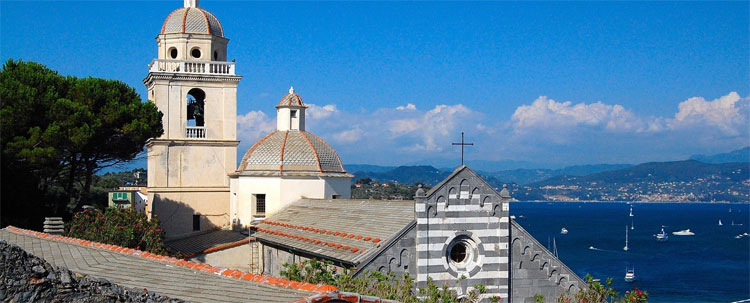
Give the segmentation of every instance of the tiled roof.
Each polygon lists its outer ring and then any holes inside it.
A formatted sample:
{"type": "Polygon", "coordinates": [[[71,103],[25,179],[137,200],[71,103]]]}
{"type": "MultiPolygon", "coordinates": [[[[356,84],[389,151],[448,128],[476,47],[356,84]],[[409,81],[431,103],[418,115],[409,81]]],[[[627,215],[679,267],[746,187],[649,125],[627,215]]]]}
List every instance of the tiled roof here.
{"type": "Polygon", "coordinates": [[[175,10],[168,15],[162,26],[161,34],[172,33],[195,33],[210,34],[221,37],[224,37],[223,27],[217,18],[211,13],[203,9],[195,7],[183,7],[175,10]]]}
{"type": "Polygon", "coordinates": [[[341,160],[335,150],[322,139],[306,131],[290,130],[288,131],[275,131],[260,140],[245,153],[237,170],[234,175],[258,175],[262,176],[283,175],[328,176],[352,177],[345,170],[341,160]]]}
{"type": "Polygon", "coordinates": [[[303,102],[302,98],[297,94],[294,91],[294,87],[290,88],[289,93],[284,96],[276,107],[284,107],[288,106],[297,107],[307,107],[303,102]]]}
{"type": "Polygon", "coordinates": [[[248,235],[245,235],[239,232],[228,230],[216,230],[195,235],[183,238],[165,241],[165,246],[169,248],[172,252],[178,252],[188,256],[192,256],[244,244],[248,242],[248,235]]]}
{"type": "Polygon", "coordinates": [[[291,204],[257,225],[254,236],[262,242],[280,245],[301,251],[355,265],[377,253],[383,245],[414,221],[414,201],[353,200],[343,199],[302,199],[291,204]]]}
{"type": "MultiPolygon", "coordinates": [[[[158,255],[143,251],[114,245],[99,243],[86,240],[54,235],[9,226],[0,230],[0,238],[8,240],[9,236],[3,234],[5,232],[20,235],[26,235],[47,241],[55,241],[61,243],[77,245],[86,249],[100,249],[111,252],[122,254],[124,259],[130,260],[134,257],[160,263],[170,265],[166,268],[186,268],[196,272],[215,275],[248,281],[250,283],[246,287],[257,287],[259,292],[264,292],[269,296],[273,296],[275,292],[283,292],[287,289],[295,294],[300,294],[304,299],[305,295],[315,295],[312,293],[326,293],[337,290],[334,286],[326,285],[313,284],[302,282],[298,282],[266,276],[248,273],[230,269],[216,267],[206,264],[182,260],[171,257],[158,255]],[[274,286],[269,289],[268,286],[274,286]]],[[[130,279],[135,279],[139,277],[130,277],[130,279]]]]}

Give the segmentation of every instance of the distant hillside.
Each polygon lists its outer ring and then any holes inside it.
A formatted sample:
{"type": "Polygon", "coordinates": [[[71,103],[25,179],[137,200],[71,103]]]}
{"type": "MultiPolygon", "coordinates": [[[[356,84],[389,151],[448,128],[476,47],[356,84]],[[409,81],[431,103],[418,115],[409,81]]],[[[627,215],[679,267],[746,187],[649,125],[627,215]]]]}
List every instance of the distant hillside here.
{"type": "Polygon", "coordinates": [[[700,161],[706,163],[710,163],[715,164],[720,163],[743,162],[750,162],[750,146],[744,148],[733,151],[726,153],[717,154],[708,156],[704,155],[693,155],[688,159],[700,161]]]}
{"type": "Polygon", "coordinates": [[[347,171],[350,172],[360,172],[358,171],[367,172],[373,172],[377,173],[384,172],[392,170],[396,168],[395,166],[384,166],[364,164],[345,164],[344,166],[347,171]]]}
{"type": "Polygon", "coordinates": [[[631,167],[633,166],[629,164],[600,164],[596,165],[585,165],[571,166],[560,169],[553,170],[549,169],[522,169],[508,170],[491,173],[489,174],[491,175],[505,181],[521,184],[527,184],[544,180],[558,175],[579,176],[583,176],[600,172],[621,169],[631,167]]]}
{"type": "Polygon", "coordinates": [[[692,160],[681,161],[646,163],[623,169],[602,172],[584,176],[556,176],[543,181],[528,184],[518,199],[543,200],[590,200],[641,201],[713,201],[750,202],[750,163],[732,163],[710,164],[692,160]]]}
{"type": "MultiPolygon", "coordinates": [[[[383,172],[359,171],[352,173],[356,176],[351,180],[354,182],[359,179],[368,178],[380,183],[384,183],[393,182],[403,184],[412,184],[420,182],[428,186],[434,185],[445,179],[453,171],[441,170],[431,166],[400,166],[391,170],[383,172]]],[[[500,188],[506,183],[493,176],[482,173],[479,174],[492,186],[496,188],[500,188]]]]}
{"type": "Polygon", "coordinates": [[[362,171],[357,171],[353,173],[355,177],[353,181],[364,178],[370,178],[380,183],[395,182],[405,184],[411,184],[421,182],[431,186],[441,181],[451,173],[451,172],[439,170],[431,166],[400,166],[384,172],[362,171]]]}

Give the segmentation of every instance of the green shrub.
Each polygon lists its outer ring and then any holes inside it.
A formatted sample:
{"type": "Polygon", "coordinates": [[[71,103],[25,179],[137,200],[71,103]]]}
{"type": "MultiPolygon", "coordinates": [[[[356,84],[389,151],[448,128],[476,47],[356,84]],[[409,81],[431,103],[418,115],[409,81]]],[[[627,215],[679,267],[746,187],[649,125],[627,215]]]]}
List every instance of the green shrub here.
{"type": "Polygon", "coordinates": [[[608,303],[612,302],[623,303],[643,303],[647,302],[648,295],[647,293],[636,288],[630,291],[627,291],[624,296],[620,296],[618,292],[611,287],[613,281],[612,278],[607,278],[605,284],[603,284],[597,280],[595,281],[592,276],[587,274],[585,278],[588,287],[583,289],[571,297],[570,294],[561,294],[556,301],[559,303],[569,303],[573,302],[580,303],[608,303]]]}
{"type": "MultiPolygon", "coordinates": [[[[319,284],[326,284],[334,286],[342,291],[356,293],[369,296],[375,296],[383,299],[396,300],[405,303],[438,303],[478,302],[481,294],[486,293],[486,287],[480,284],[474,285],[474,289],[465,296],[459,299],[457,293],[447,284],[438,287],[429,277],[427,287],[418,289],[418,295],[423,299],[419,299],[414,291],[414,280],[407,273],[397,277],[394,273],[385,274],[378,271],[366,271],[359,277],[352,277],[347,269],[337,270],[330,261],[305,260],[298,263],[290,264],[282,264],[285,269],[281,271],[281,276],[289,280],[319,284]]],[[[466,278],[462,277],[455,283],[459,283],[466,278]]]]}
{"type": "Polygon", "coordinates": [[[163,243],[163,233],[159,226],[159,221],[155,218],[149,221],[145,214],[136,212],[131,208],[108,208],[104,211],[89,209],[76,213],[71,221],[65,225],[65,235],[71,237],[147,251],[155,254],[166,255],[167,251],[163,243]]]}

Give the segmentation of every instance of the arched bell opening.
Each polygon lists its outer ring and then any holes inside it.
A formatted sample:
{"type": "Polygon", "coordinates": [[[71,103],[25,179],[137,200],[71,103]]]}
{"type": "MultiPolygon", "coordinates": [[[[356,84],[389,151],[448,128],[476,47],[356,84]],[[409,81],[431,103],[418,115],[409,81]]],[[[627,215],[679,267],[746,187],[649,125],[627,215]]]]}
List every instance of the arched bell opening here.
{"type": "Polygon", "coordinates": [[[202,89],[194,88],[188,92],[187,97],[187,126],[205,127],[205,93],[202,89]]]}

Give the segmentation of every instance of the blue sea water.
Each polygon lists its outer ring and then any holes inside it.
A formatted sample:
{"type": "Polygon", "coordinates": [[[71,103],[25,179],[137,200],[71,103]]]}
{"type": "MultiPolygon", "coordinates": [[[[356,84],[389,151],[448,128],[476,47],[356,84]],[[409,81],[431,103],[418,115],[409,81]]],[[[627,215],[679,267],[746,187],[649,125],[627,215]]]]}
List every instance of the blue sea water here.
{"type": "Polygon", "coordinates": [[[621,293],[635,286],[649,293],[649,302],[731,302],[750,298],[750,237],[734,238],[741,233],[750,232],[750,204],[668,203],[633,203],[633,217],[629,216],[630,204],[623,203],[588,202],[517,202],[511,204],[510,214],[543,245],[554,238],[560,259],[581,277],[589,274],[604,281],[606,277],[614,278],[613,286],[621,293]],[[634,267],[637,278],[635,283],[626,283],[623,278],[627,267],[634,267]],[[669,234],[668,242],[657,243],[655,237],[663,225],[669,234]],[[675,236],[671,232],[690,228],[695,236],[675,236]],[[628,230],[629,250],[624,252],[626,227],[632,224],[636,228],[628,230]],[[560,230],[564,227],[570,232],[566,235],[561,235],[560,230]],[[720,219],[724,226],[717,225],[720,219]]]}

